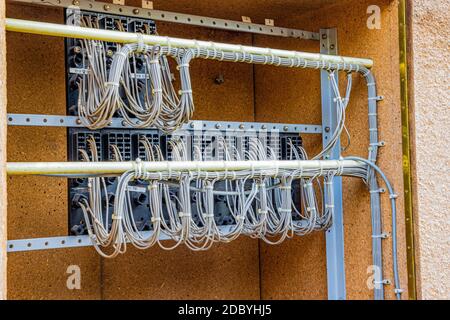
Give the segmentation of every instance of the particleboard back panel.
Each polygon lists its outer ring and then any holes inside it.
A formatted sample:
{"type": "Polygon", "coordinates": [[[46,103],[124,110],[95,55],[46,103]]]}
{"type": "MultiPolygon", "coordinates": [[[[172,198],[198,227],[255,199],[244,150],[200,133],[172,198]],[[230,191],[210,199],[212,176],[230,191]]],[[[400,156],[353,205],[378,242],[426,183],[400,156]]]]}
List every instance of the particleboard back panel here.
{"type": "MultiPolygon", "coordinates": [[[[242,238],[231,244],[216,246],[207,252],[201,253],[194,253],[182,246],[173,251],[166,252],[157,247],[145,251],[131,250],[126,255],[113,260],[104,260],[104,299],[260,299],[259,280],[259,264],[258,241],[242,238]]],[[[253,65],[200,60],[193,60],[191,68],[193,90],[196,109],[194,119],[233,121],[254,121],[253,70],[253,65]],[[221,73],[226,81],[221,85],[214,84],[214,80],[221,73]]],[[[251,35],[199,28],[165,24],[157,21],[158,32],[162,35],[234,43],[251,44],[251,35]]]]}
{"type": "MultiPolygon", "coordinates": [[[[242,238],[231,245],[224,245],[208,252],[197,255],[184,248],[169,252],[156,248],[143,252],[131,249],[125,256],[115,260],[101,260],[92,248],[10,254],[9,265],[9,296],[16,299],[53,298],[121,299],[134,298],[190,298],[259,299],[259,263],[258,241],[242,238]],[[66,286],[68,265],[79,265],[82,273],[82,290],[69,291],[66,286]],[[142,270],[153,278],[142,282],[142,270]]],[[[8,112],[21,113],[64,114],[66,106],[65,94],[64,43],[62,39],[14,33],[8,33],[8,65],[10,77],[8,112]],[[14,55],[10,52],[31,52],[31,55],[14,55]]],[[[191,68],[197,119],[233,121],[254,121],[253,66],[246,64],[235,64],[198,60],[193,63],[191,68]],[[219,73],[224,76],[226,82],[220,86],[213,81],[219,73]],[[228,99],[219,99],[225,95],[228,99]]],[[[26,177],[10,177],[9,181],[10,203],[9,238],[13,239],[65,235],[67,231],[67,185],[65,179],[26,177]]],[[[29,128],[9,127],[9,161],[66,161],[66,128],[29,128]]],[[[203,39],[212,39],[225,42],[251,44],[252,35],[178,26],[170,26],[158,23],[159,32],[174,36],[203,39]]],[[[47,9],[9,4],[8,17],[63,23],[63,11],[59,9],[47,9]]]]}
{"type": "MultiPolygon", "coordinates": [[[[335,5],[322,10],[302,15],[286,21],[287,25],[307,30],[319,31],[320,28],[338,27],[339,55],[373,58],[375,62],[374,72],[377,79],[379,94],[385,96],[385,100],[379,104],[379,124],[381,139],[387,142],[387,146],[381,149],[379,163],[390,179],[400,197],[398,202],[399,254],[402,288],[407,289],[406,254],[404,228],[403,182],[402,169],[401,111],[399,101],[399,81],[397,6],[397,1],[352,1],[351,3],[335,5]],[[376,4],[381,7],[382,30],[369,30],[366,25],[368,6],[376,4]]],[[[314,298],[323,299],[327,298],[325,240],[324,235],[315,235],[303,239],[297,238],[277,247],[261,246],[262,299],[307,299],[314,298]]],[[[319,73],[314,71],[274,70],[270,67],[257,66],[255,70],[256,121],[270,120],[283,122],[320,123],[320,80],[319,73]]],[[[373,293],[366,285],[369,275],[366,270],[372,265],[371,250],[371,228],[369,195],[364,184],[360,181],[346,178],[344,183],[345,259],[348,299],[366,299],[373,298],[373,293]]],[[[351,102],[348,108],[347,125],[352,137],[352,145],[344,154],[367,157],[368,136],[367,89],[365,81],[360,76],[354,76],[354,84],[351,102]]],[[[303,44],[297,40],[275,39],[257,35],[255,45],[318,52],[318,43],[303,44]]],[[[386,279],[393,279],[391,252],[391,239],[384,242],[384,270],[386,279]]],[[[389,203],[386,194],[382,202],[384,232],[391,232],[389,203]]],[[[393,286],[387,286],[386,290],[388,298],[393,298],[393,286]]],[[[307,139],[307,148],[312,147],[307,139]]],[[[347,141],[343,137],[343,145],[347,141]]]]}
{"type": "MultiPolygon", "coordinates": [[[[326,298],[326,267],[324,234],[320,233],[292,240],[274,248],[262,244],[259,252],[256,240],[242,239],[228,245],[220,245],[205,253],[193,253],[182,247],[170,253],[157,248],[141,252],[130,248],[126,255],[114,260],[100,260],[92,248],[56,251],[9,254],[9,297],[14,298],[118,298],[165,299],[188,298],[255,299],[261,297],[267,299],[326,298]],[[73,292],[66,289],[66,267],[77,263],[82,269],[82,290],[73,292]],[[262,267],[260,281],[259,263],[262,267]]],[[[318,71],[294,70],[207,61],[194,61],[192,66],[196,119],[215,120],[320,123],[320,80],[318,71]],[[225,83],[220,86],[214,84],[214,79],[220,72],[224,75],[225,83]]],[[[383,30],[369,31],[365,25],[368,1],[345,1],[348,5],[338,4],[307,15],[300,5],[313,5],[313,1],[300,1],[296,5],[291,1],[290,20],[281,14],[277,25],[318,31],[319,27],[338,27],[340,54],[374,58],[380,91],[387,98],[380,106],[380,124],[382,137],[389,145],[381,151],[381,165],[392,179],[398,194],[402,195],[401,156],[401,133],[398,82],[397,10],[395,2],[374,1],[382,7],[383,30]],[[293,12],[300,12],[293,18],[293,12]]],[[[8,68],[9,72],[8,85],[9,112],[63,114],[65,110],[64,48],[62,39],[8,33],[8,68]],[[11,53],[25,50],[33,53],[33,57],[11,53]],[[29,73],[22,65],[26,60],[33,72],[29,73]]],[[[62,235],[66,232],[66,180],[43,178],[14,178],[9,181],[9,226],[10,238],[62,235]]],[[[346,179],[344,196],[346,233],[346,263],[349,298],[369,299],[372,293],[366,289],[367,268],[371,263],[369,199],[363,183],[346,179]]],[[[11,127],[9,131],[9,161],[65,160],[66,155],[66,129],[37,129],[11,127]]],[[[348,126],[353,138],[348,153],[366,156],[367,139],[366,88],[362,80],[356,76],[352,101],[349,107],[348,126]]],[[[252,35],[157,23],[160,34],[190,38],[205,39],[234,43],[252,44],[252,35]]],[[[240,19],[240,8],[228,3],[224,9],[213,1],[191,2],[189,6],[178,8],[169,0],[166,5],[155,0],[155,8],[227,18],[240,19]]],[[[25,7],[8,4],[8,16],[63,23],[62,10],[25,7]]],[[[262,36],[254,36],[253,45],[318,52],[318,43],[262,36]]],[[[401,270],[405,270],[403,231],[403,204],[400,198],[399,210],[401,270]]],[[[304,140],[311,155],[317,152],[321,142],[320,137],[307,135],[304,140]]],[[[385,244],[387,278],[392,279],[389,240],[385,244]]],[[[390,231],[388,203],[383,201],[385,231],[390,231]]],[[[248,10],[250,16],[265,17],[266,13],[262,10],[248,10]]],[[[402,282],[406,288],[405,272],[402,272],[402,282]]]]}
{"type": "MultiPolygon", "coordinates": [[[[66,106],[65,98],[64,43],[63,39],[7,32],[8,112],[21,113],[65,114],[66,106]]],[[[76,249],[18,253],[11,253],[8,257],[8,298],[13,299],[100,299],[100,259],[92,249],[76,249]],[[80,266],[82,278],[82,290],[68,290],[66,284],[68,275],[66,271],[71,264],[80,266]]],[[[65,179],[26,177],[8,177],[8,200],[9,204],[8,231],[9,239],[17,239],[67,235],[67,185],[65,179]]],[[[66,149],[67,141],[65,128],[40,128],[8,127],[8,161],[66,161],[66,149]]],[[[7,17],[63,23],[62,10],[55,9],[18,6],[7,3],[7,17]]]]}

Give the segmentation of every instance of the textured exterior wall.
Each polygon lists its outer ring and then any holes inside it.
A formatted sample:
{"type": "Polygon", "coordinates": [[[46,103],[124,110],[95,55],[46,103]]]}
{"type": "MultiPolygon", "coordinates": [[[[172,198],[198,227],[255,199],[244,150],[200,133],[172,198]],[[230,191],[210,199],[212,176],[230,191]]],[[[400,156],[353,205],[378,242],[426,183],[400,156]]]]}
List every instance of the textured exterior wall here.
{"type": "Polygon", "coordinates": [[[6,232],[6,218],[7,214],[6,189],[6,110],[6,49],[6,44],[4,24],[5,10],[5,2],[1,2],[0,5],[0,300],[6,299],[6,261],[7,257],[6,252],[6,243],[7,239],[6,232]]]}
{"type": "Polygon", "coordinates": [[[450,24],[447,16],[450,11],[450,0],[427,1],[423,0],[413,0],[411,23],[412,29],[412,64],[413,72],[412,83],[415,106],[414,118],[415,124],[415,146],[417,194],[416,199],[418,245],[417,250],[419,258],[420,270],[419,280],[421,288],[419,294],[423,299],[450,299],[450,219],[448,215],[450,208],[448,197],[450,193],[450,157],[448,151],[450,147],[450,137],[448,133],[450,126],[450,96],[448,76],[450,71],[450,57],[449,50],[450,24]]]}

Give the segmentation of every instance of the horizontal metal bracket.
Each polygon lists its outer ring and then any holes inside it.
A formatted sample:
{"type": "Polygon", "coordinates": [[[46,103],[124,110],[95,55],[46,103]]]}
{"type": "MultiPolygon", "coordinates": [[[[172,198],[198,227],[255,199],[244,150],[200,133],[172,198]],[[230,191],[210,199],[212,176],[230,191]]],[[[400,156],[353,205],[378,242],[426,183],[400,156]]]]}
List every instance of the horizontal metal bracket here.
{"type": "MultiPolygon", "coordinates": [[[[16,252],[37,251],[42,250],[61,249],[85,247],[91,246],[93,245],[92,240],[87,234],[82,236],[62,236],[58,237],[36,238],[31,239],[9,240],[7,243],[7,252],[11,253],[16,252]]],[[[233,224],[228,226],[219,226],[218,228],[222,234],[230,233],[235,227],[233,224]]],[[[164,241],[170,240],[170,237],[164,234],[161,234],[159,240],[164,241]]],[[[142,232],[144,237],[150,237],[154,233],[151,231],[142,232]]],[[[305,222],[303,226],[307,226],[305,222]]]]}
{"type": "MultiPolygon", "coordinates": [[[[216,131],[236,131],[243,132],[266,131],[270,132],[277,131],[281,133],[318,134],[322,134],[322,126],[318,125],[292,124],[264,123],[236,122],[210,121],[199,120],[190,122],[182,127],[181,131],[193,131],[197,130],[216,131]]],[[[7,114],[7,122],[9,126],[60,127],[78,127],[83,128],[85,127],[77,116],[42,115],[34,114],[11,114],[7,114]]],[[[133,127],[126,125],[122,118],[113,118],[111,125],[107,128],[124,129],[133,129],[133,127]]]]}
{"type": "MultiPolygon", "coordinates": [[[[37,251],[41,250],[60,249],[75,248],[92,246],[92,240],[87,234],[82,236],[65,236],[57,237],[37,238],[31,239],[9,240],[7,243],[7,252],[11,253],[14,252],[37,251]]],[[[233,230],[234,226],[219,226],[218,229],[223,233],[228,233],[233,230]]],[[[151,231],[147,231],[142,233],[144,237],[149,237],[154,233],[151,231]]],[[[170,240],[170,239],[167,235],[161,234],[160,239],[161,241],[170,240]]]]}
{"type": "Polygon", "coordinates": [[[296,38],[308,40],[319,40],[319,33],[301,30],[271,26],[261,24],[247,23],[240,21],[227,20],[201,16],[179,13],[157,10],[146,9],[138,7],[127,6],[101,2],[82,0],[11,0],[11,1],[20,3],[41,5],[55,7],[77,9],[101,13],[114,14],[125,16],[149,19],[160,21],[183,24],[212,28],[217,29],[242,32],[292,38],[296,38]]]}

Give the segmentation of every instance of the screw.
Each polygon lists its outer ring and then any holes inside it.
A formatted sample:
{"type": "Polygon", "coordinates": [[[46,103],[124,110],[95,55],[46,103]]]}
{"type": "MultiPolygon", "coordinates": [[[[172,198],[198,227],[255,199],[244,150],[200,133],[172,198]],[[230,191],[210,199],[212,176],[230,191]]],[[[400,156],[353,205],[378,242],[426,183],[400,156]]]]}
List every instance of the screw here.
{"type": "Polygon", "coordinates": [[[221,74],[217,75],[217,76],[214,81],[215,81],[216,84],[219,85],[223,84],[225,80],[224,81],[224,77],[223,74],[221,74]]]}
{"type": "Polygon", "coordinates": [[[327,39],[327,34],[323,34],[322,37],[322,39],[325,39],[323,40],[327,39]]]}
{"type": "Polygon", "coordinates": [[[242,130],[245,129],[245,125],[242,124],[238,127],[242,130]]]}
{"type": "Polygon", "coordinates": [[[76,124],[81,125],[81,123],[82,123],[80,119],[77,119],[76,122],[76,124]]]}
{"type": "Polygon", "coordinates": [[[333,50],[335,49],[335,45],[333,43],[331,46],[330,44],[330,49],[333,50]]]}
{"type": "Polygon", "coordinates": [[[80,4],[78,0],[74,0],[72,3],[72,5],[76,6],[80,6],[78,5],[80,4]]]}
{"type": "Polygon", "coordinates": [[[76,46],[75,48],[74,46],[74,53],[78,53],[76,54],[81,53],[82,50],[80,46],[76,46]]]}
{"type": "Polygon", "coordinates": [[[283,131],[288,131],[289,129],[288,125],[287,127],[286,125],[283,129],[285,130],[283,131]]]}
{"type": "Polygon", "coordinates": [[[111,8],[110,7],[109,5],[104,5],[104,10],[107,11],[111,8]]]}
{"type": "Polygon", "coordinates": [[[267,129],[267,126],[266,125],[262,125],[262,129],[265,130],[267,129]]]}
{"type": "Polygon", "coordinates": [[[330,127],[326,127],[325,130],[325,132],[329,133],[331,130],[331,128],[330,127]]]}
{"type": "Polygon", "coordinates": [[[139,14],[139,9],[134,9],[133,12],[135,14],[139,14]]]}
{"type": "Polygon", "coordinates": [[[221,127],[221,125],[219,123],[215,125],[216,130],[217,129],[220,129],[221,127]]]}
{"type": "Polygon", "coordinates": [[[109,49],[108,51],[107,49],[107,56],[109,57],[113,57],[114,53],[113,51],[109,49]]]}
{"type": "Polygon", "coordinates": [[[195,125],[194,122],[191,122],[190,125],[191,128],[194,128],[195,125]]]}

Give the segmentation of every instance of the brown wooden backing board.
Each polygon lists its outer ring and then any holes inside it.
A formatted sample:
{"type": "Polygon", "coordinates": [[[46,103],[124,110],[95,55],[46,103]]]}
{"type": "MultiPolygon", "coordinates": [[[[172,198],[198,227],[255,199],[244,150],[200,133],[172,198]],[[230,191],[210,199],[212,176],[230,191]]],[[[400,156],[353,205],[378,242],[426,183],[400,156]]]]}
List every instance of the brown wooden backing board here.
{"type": "MultiPolygon", "coordinates": [[[[141,253],[130,248],[126,256],[113,260],[101,260],[92,248],[41,252],[10,253],[9,274],[9,289],[11,298],[178,298],[185,296],[192,298],[259,299],[259,282],[258,241],[242,238],[229,246],[224,245],[207,252],[197,255],[182,247],[169,253],[156,248],[141,253]],[[67,267],[74,264],[81,266],[83,287],[79,292],[66,289],[67,267]],[[142,281],[143,272],[149,276],[148,281],[142,281]]],[[[65,114],[64,45],[63,39],[8,33],[8,52],[32,52],[32,55],[9,55],[10,85],[8,92],[10,96],[9,112],[59,114],[65,114]]],[[[196,108],[195,119],[238,121],[253,121],[254,98],[253,93],[253,69],[252,65],[222,63],[198,60],[191,64],[192,78],[196,108]],[[224,76],[226,82],[220,86],[213,81],[220,73],[224,76]],[[226,95],[228,99],[218,99],[226,95]]],[[[67,187],[65,179],[26,177],[10,177],[10,239],[64,235],[67,231],[67,187]]],[[[20,128],[10,127],[9,132],[9,161],[66,161],[66,128],[20,128]]],[[[199,28],[171,27],[157,24],[163,34],[202,39],[214,39],[225,42],[251,44],[251,36],[199,28]]],[[[62,10],[10,5],[8,17],[64,23],[62,10]]]]}
{"type": "MultiPolygon", "coordinates": [[[[130,248],[126,255],[114,260],[100,260],[92,248],[56,251],[19,253],[9,254],[9,296],[13,298],[161,298],[165,299],[192,298],[254,299],[260,297],[268,299],[291,298],[326,298],[326,284],[325,243],[323,234],[319,233],[305,238],[298,238],[276,247],[261,245],[261,281],[259,275],[258,242],[244,238],[228,245],[221,245],[205,253],[193,253],[182,247],[170,253],[156,248],[141,252],[130,248]],[[69,264],[80,264],[83,290],[74,292],[66,289],[66,269],[69,264]]],[[[207,61],[193,61],[192,66],[196,119],[215,120],[320,123],[320,80],[318,71],[294,70],[207,61]],[[223,73],[226,82],[222,85],[214,85],[214,78],[223,73]]],[[[354,1],[349,5],[339,5],[310,14],[302,13],[289,19],[280,16],[279,25],[318,31],[319,27],[338,26],[340,54],[374,58],[380,91],[387,98],[380,106],[382,138],[389,143],[381,153],[381,165],[391,177],[401,196],[401,149],[400,110],[398,101],[396,2],[378,1],[383,10],[383,30],[371,31],[365,28],[367,1],[354,1]]],[[[64,46],[61,39],[8,33],[8,86],[9,112],[63,114],[65,109],[64,46]]],[[[61,235],[66,232],[67,211],[66,180],[46,178],[9,178],[9,238],[61,235]]],[[[366,289],[367,268],[371,263],[369,202],[367,192],[362,182],[345,179],[346,262],[349,298],[371,298],[371,292],[366,289]]],[[[66,160],[66,129],[10,128],[9,132],[9,161],[66,160]]],[[[353,98],[349,108],[348,125],[353,137],[349,154],[367,155],[367,109],[365,84],[356,76],[353,98]]],[[[252,43],[251,35],[158,23],[160,34],[182,37],[248,44],[252,43]]],[[[173,1],[167,1],[167,7],[155,0],[155,8],[235,19],[240,17],[220,13],[234,7],[228,1],[225,9],[213,1],[192,2],[185,7],[176,8],[173,1]]],[[[62,10],[24,7],[8,4],[8,16],[63,23],[62,10]]],[[[254,36],[254,45],[318,52],[318,43],[262,36],[254,36]]],[[[309,152],[314,155],[321,142],[320,137],[307,135],[304,139],[309,152]]],[[[388,205],[385,200],[383,204],[386,231],[390,231],[388,205]]],[[[386,258],[387,277],[392,279],[390,258],[386,258]]],[[[267,13],[253,10],[246,15],[264,17],[267,13]]],[[[399,222],[402,227],[402,204],[400,200],[399,222]]],[[[312,5],[313,1],[300,1],[297,5],[312,5]]],[[[401,269],[405,266],[402,254],[401,269]]]]}
{"type": "MultiPolygon", "coordinates": [[[[66,106],[65,98],[64,43],[63,39],[7,32],[8,100],[8,112],[21,113],[65,114],[66,106]]],[[[44,251],[40,252],[12,253],[8,255],[8,298],[13,299],[100,299],[100,281],[99,273],[100,259],[90,247],[85,249],[44,251]],[[82,290],[68,290],[66,285],[67,269],[71,264],[80,266],[82,277],[82,290]]],[[[8,231],[8,239],[15,239],[67,235],[67,184],[66,179],[28,177],[8,177],[8,200],[9,204],[8,231]]],[[[8,161],[66,161],[66,151],[67,141],[65,128],[42,128],[8,127],[8,161]]],[[[36,8],[7,4],[7,16],[26,19],[63,23],[63,15],[60,9],[36,8]]]]}
{"type": "MultiPolygon", "coordinates": [[[[401,136],[401,124],[399,98],[397,10],[397,3],[388,1],[352,1],[351,3],[341,4],[289,19],[285,23],[292,27],[318,31],[320,27],[338,27],[339,51],[341,55],[372,58],[375,62],[374,72],[378,82],[379,94],[385,96],[385,100],[379,104],[379,124],[381,137],[388,145],[380,151],[380,165],[390,178],[400,197],[398,203],[399,253],[402,287],[407,288],[404,236],[403,195],[401,136]],[[378,4],[382,10],[382,30],[369,30],[366,26],[368,5],[378,4]]],[[[304,239],[297,238],[278,247],[261,246],[262,299],[290,299],[326,298],[325,240],[323,236],[315,235],[304,239]]],[[[256,89],[256,121],[270,120],[295,123],[309,121],[320,121],[320,80],[317,72],[273,70],[267,67],[258,66],[255,73],[256,89]]],[[[366,284],[368,277],[367,268],[372,265],[371,254],[371,231],[369,195],[365,186],[361,181],[345,178],[344,185],[345,259],[347,274],[347,290],[349,299],[367,299],[374,296],[366,284]]],[[[353,94],[348,108],[347,125],[352,137],[352,145],[344,154],[367,157],[368,136],[367,89],[365,81],[360,76],[355,76],[353,94]]],[[[306,46],[295,40],[274,39],[258,35],[254,45],[276,47],[301,50],[310,49],[317,52],[318,47],[306,46]]],[[[386,279],[393,279],[391,252],[391,240],[386,240],[384,246],[386,279]]],[[[391,232],[388,197],[384,195],[382,203],[384,226],[384,232],[391,232]]],[[[387,286],[387,297],[392,298],[393,286],[387,286]]]]}
{"type": "MultiPolygon", "coordinates": [[[[130,250],[125,256],[112,260],[104,260],[104,298],[109,299],[218,299],[259,299],[259,278],[258,241],[242,238],[231,244],[218,246],[207,252],[195,253],[183,247],[170,252],[166,252],[157,247],[146,251],[130,250]]],[[[200,60],[194,60],[191,65],[192,82],[196,109],[194,118],[204,120],[243,121],[253,121],[254,100],[253,93],[253,69],[252,65],[200,60]],[[226,81],[221,85],[215,84],[214,80],[221,73],[226,81]]],[[[158,23],[159,34],[200,40],[209,39],[222,42],[252,44],[250,35],[198,28],[158,23]]]]}

